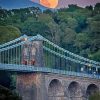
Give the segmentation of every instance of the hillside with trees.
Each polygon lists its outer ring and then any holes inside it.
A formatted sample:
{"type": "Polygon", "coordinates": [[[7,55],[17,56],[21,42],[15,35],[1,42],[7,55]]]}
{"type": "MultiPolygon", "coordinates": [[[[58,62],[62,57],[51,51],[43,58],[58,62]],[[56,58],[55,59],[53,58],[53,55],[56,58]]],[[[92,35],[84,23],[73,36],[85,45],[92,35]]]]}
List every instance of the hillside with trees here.
{"type": "Polygon", "coordinates": [[[8,10],[0,8],[0,44],[5,43],[3,42],[9,41],[24,34],[31,36],[38,34],[40,34],[45,37],[59,45],[64,48],[74,53],[78,54],[87,58],[94,59],[92,60],[100,61],[100,3],[97,3],[94,7],[90,6],[85,7],[85,8],[78,7],[77,5],[69,5],[69,7],[67,8],[55,10],[49,10],[51,9],[44,10],[42,11],[41,9],[37,7],[33,7],[17,9],[8,10]]]}
{"type": "MultiPolygon", "coordinates": [[[[37,34],[40,34],[51,41],[52,41],[58,45],[72,52],[90,59],[92,59],[100,62],[100,3],[97,3],[94,7],[92,6],[87,6],[84,8],[82,8],[76,5],[70,5],[68,6],[70,7],[56,10],[49,10],[51,9],[41,10],[40,8],[36,7],[32,7],[17,9],[8,10],[1,7],[0,10],[0,44],[1,44],[16,38],[24,34],[28,35],[29,36],[33,36],[37,34]]],[[[0,82],[4,83],[2,85],[11,89],[11,77],[8,76],[12,76],[7,73],[5,74],[0,72],[1,73],[0,78],[0,82]],[[10,84],[5,84],[8,83],[10,84]],[[3,75],[3,79],[2,77],[3,75]]],[[[10,99],[8,100],[12,100],[14,99],[10,99]]]]}

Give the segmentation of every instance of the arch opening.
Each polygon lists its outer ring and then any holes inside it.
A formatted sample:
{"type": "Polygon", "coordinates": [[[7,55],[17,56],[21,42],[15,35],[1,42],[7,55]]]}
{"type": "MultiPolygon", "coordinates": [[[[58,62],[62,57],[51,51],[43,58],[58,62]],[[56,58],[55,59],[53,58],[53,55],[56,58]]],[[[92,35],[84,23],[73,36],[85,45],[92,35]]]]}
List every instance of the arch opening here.
{"type": "Polygon", "coordinates": [[[53,79],[50,83],[48,89],[48,94],[49,100],[65,100],[63,99],[64,95],[64,92],[63,87],[60,81],[56,79],[53,79]]]}
{"type": "Polygon", "coordinates": [[[68,88],[69,98],[72,100],[81,100],[82,96],[82,93],[81,88],[78,82],[73,81],[73,82],[70,83],[68,88]]]}
{"type": "Polygon", "coordinates": [[[87,98],[88,97],[94,94],[99,92],[99,87],[98,89],[97,85],[93,84],[91,84],[87,87],[86,94],[87,98]]]}

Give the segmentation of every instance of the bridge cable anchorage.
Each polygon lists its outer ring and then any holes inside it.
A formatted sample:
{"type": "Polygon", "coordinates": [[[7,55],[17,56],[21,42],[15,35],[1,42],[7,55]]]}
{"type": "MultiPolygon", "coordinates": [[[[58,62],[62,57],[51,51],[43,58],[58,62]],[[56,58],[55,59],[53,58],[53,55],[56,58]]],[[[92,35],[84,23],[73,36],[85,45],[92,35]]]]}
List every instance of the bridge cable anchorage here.
{"type": "Polygon", "coordinates": [[[15,43],[20,43],[18,42],[23,40],[21,39],[27,38],[27,35],[24,35],[11,41],[3,44],[1,46],[0,44],[0,49],[2,48],[6,48],[5,47],[13,45],[15,43]]]}

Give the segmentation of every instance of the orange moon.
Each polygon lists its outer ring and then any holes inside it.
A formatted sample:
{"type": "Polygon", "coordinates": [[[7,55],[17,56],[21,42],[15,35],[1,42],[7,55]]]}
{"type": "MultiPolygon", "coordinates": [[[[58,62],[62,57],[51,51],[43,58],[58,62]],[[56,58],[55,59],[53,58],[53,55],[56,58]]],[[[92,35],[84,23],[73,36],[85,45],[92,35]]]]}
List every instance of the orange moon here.
{"type": "Polygon", "coordinates": [[[30,0],[33,2],[38,3],[46,7],[51,8],[56,8],[58,4],[58,0],[30,0]]]}
{"type": "Polygon", "coordinates": [[[46,7],[51,8],[56,8],[58,4],[58,0],[40,0],[40,4],[46,7]]]}

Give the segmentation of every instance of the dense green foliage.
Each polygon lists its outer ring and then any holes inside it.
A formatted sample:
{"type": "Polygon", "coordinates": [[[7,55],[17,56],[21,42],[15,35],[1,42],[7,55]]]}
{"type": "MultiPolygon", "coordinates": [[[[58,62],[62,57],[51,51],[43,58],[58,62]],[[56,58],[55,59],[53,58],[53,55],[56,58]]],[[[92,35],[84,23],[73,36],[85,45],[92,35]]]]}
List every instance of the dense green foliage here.
{"type": "Polygon", "coordinates": [[[0,26],[0,44],[11,40],[15,38],[20,36],[21,33],[20,33],[19,29],[13,26],[0,26]]]}
{"type": "Polygon", "coordinates": [[[89,99],[90,100],[100,100],[100,93],[95,93],[95,94],[90,96],[89,99]]]}
{"type": "Polygon", "coordinates": [[[79,7],[76,5],[69,5],[69,7],[67,8],[61,9],[54,11],[48,9],[43,11],[37,7],[32,7],[20,9],[7,10],[1,8],[0,11],[0,43],[8,41],[17,37],[24,34],[31,35],[41,34],[42,35],[66,49],[70,50],[70,51],[88,58],[95,60],[100,61],[100,18],[100,3],[97,3],[94,8],[94,10],[92,6],[88,6],[84,8],[79,7]]]}

